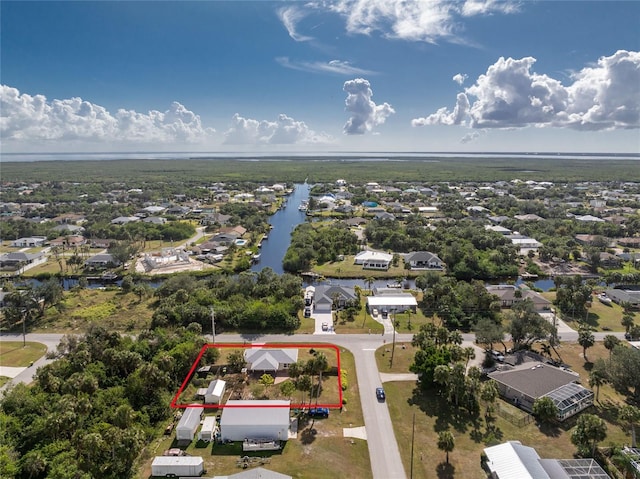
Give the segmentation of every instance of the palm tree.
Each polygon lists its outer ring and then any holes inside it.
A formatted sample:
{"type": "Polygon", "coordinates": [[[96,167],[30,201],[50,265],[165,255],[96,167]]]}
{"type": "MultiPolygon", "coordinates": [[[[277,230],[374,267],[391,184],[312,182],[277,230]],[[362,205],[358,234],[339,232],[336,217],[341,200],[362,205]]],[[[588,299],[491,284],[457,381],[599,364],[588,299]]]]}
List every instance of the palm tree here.
{"type": "Polygon", "coordinates": [[[632,448],[636,448],[636,439],[635,424],[640,422],[640,409],[634,406],[630,405],[625,405],[620,408],[619,413],[619,418],[628,424],[631,430],[632,448]]]}
{"type": "Polygon", "coordinates": [[[439,449],[446,452],[446,463],[449,464],[449,452],[453,451],[455,444],[455,439],[450,431],[443,431],[438,434],[438,440],[437,445],[439,449]]]}
{"type": "Polygon", "coordinates": [[[609,352],[609,361],[611,361],[612,350],[620,343],[620,339],[613,335],[606,335],[603,340],[604,345],[605,347],[609,352]]]}
{"type": "Polygon", "coordinates": [[[596,396],[595,398],[597,402],[599,399],[599,391],[601,386],[607,382],[607,378],[602,370],[593,368],[589,375],[589,385],[596,388],[596,396]]]}

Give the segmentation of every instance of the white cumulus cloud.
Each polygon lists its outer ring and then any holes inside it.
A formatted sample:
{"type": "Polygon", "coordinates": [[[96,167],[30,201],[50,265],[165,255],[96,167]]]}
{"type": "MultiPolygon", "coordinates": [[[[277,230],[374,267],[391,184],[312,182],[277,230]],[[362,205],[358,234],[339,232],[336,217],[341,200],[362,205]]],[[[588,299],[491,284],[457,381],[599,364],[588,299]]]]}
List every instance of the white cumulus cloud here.
{"type": "Polygon", "coordinates": [[[346,28],[349,33],[362,34],[368,35],[376,31],[388,37],[412,41],[422,41],[434,43],[441,39],[456,40],[456,34],[460,27],[460,19],[475,15],[495,13],[511,13],[518,10],[518,3],[493,0],[468,0],[464,2],[453,2],[449,0],[426,0],[418,1],[396,0],[339,0],[329,6],[332,10],[346,17],[346,28]]]}
{"type": "Polygon", "coordinates": [[[350,115],[350,117],[344,126],[343,130],[347,135],[362,134],[371,131],[373,127],[384,123],[387,117],[396,112],[389,103],[385,103],[378,105],[372,100],[373,93],[369,81],[362,78],[358,78],[344,82],[343,90],[347,93],[347,97],[345,101],[346,110],[350,115]]]}
{"type": "Polygon", "coordinates": [[[46,97],[42,95],[31,96],[7,85],[0,85],[0,135],[4,141],[19,142],[73,140],[107,143],[164,143],[181,142],[194,143],[202,141],[211,136],[216,130],[203,127],[199,116],[185,108],[181,103],[173,102],[168,110],[163,112],[153,110],[147,113],[141,113],[130,110],[119,109],[114,115],[105,108],[76,97],[69,99],[47,101],[46,97]]]}
{"type": "Polygon", "coordinates": [[[452,77],[452,80],[460,85],[461,85],[465,82],[468,77],[468,75],[466,74],[462,74],[458,73],[452,77]]]}
{"type": "Polygon", "coordinates": [[[412,126],[436,125],[467,125],[473,128],[514,128],[531,126],[540,127],[548,126],[587,130],[633,129],[640,128],[640,53],[621,50],[610,56],[600,58],[595,65],[584,68],[570,77],[571,84],[564,86],[561,82],[549,76],[531,71],[537,59],[527,56],[521,59],[501,58],[488,68],[486,73],[479,76],[475,83],[457,95],[456,105],[453,111],[443,108],[426,117],[412,120],[412,126]]]}
{"type": "Polygon", "coordinates": [[[258,120],[243,117],[236,113],[233,117],[231,128],[225,132],[225,144],[243,144],[247,145],[268,144],[309,144],[328,143],[333,141],[332,136],[322,133],[317,133],[309,128],[304,122],[295,120],[284,114],[280,114],[276,121],[258,120]]]}

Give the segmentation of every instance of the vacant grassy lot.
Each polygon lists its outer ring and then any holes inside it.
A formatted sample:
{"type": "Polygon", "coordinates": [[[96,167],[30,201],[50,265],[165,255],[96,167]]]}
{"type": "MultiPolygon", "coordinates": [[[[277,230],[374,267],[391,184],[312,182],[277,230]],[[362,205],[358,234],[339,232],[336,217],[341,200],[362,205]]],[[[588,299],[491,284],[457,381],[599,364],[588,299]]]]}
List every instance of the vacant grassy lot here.
{"type": "MultiPolygon", "coordinates": [[[[512,440],[518,440],[526,445],[534,447],[542,458],[572,458],[577,448],[570,442],[570,432],[575,423],[575,417],[556,427],[538,427],[534,421],[524,426],[517,426],[497,414],[494,422],[486,423],[483,411],[476,417],[463,413],[458,415],[448,402],[434,393],[422,393],[413,382],[393,382],[384,384],[396,436],[407,474],[411,466],[411,455],[412,419],[415,413],[415,433],[413,466],[414,478],[486,478],[480,466],[480,455],[484,447],[512,440]],[[451,430],[455,438],[455,449],[450,455],[450,466],[444,464],[445,454],[437,449],[437,433],[447,429],[451,430]]],[[[599,395],[599,401],[587,412],[599,415],[607,422],[607,437],[601,445],[629,443],[629,436],[615,417],[616,411],[625,399],[608,386],[602,386],[599,395]]],[[[414,350],[408,345],[405,350],[396,343],[393,369],[388,368],[389,344],[379,349],[376,354],[380,371],[408,372],[402,369],[411,363],[414,350]]],[[[559,350],[561,357],[572,369],[580,374],[581,384],[588,385],[588,372],[592,363],[585,363],[580,345],[567,343],[562,345],[559,350]]],[[[600,357],[608,359],[608,352],[600,342],[586,352],[590,362],[600,357]]],[[[522,412],[514,407],[501,401],[500,406],[507,414],[515,417],[522,416],[522,412]]]]}
{"type": "MultiPolygon", "coordinates": [[[[354,479],[367,478],[371,477],[369,456],[366,441],[343,437],[343,428],[360,426],[364,425],[355,370],[354,358],[350,352],[341,349],[341,358],[342,368],[348,371],[348,387],[344,395],[347,403],[343,410],[332,410],[328,418],[313,421],[305,418],[299,423],[298,438],[289,440],[282,451],[257,453],[242,453],[240,443],[230,445],[208,444],[194,441],[185,449],[188,454],[202,456],[209,475],[225,475],[235,473],[241,470],[237,465],[238,459],[243,455],[268,457],[269,462],[263,466],[272,470],[290,475],[295,478],[323,478],[332,479],[336,477],[354,479]]],[[[153,456],[161,455],[163,451],[171,447],[176,447],[173,437],[161,436],[147,448],[143,466],[137,478],[146,479],[150,477],[153,456]]]]}
{"type": "Polygon", "coordinates": [[[0,365],[11,367],[26,367],[41,357],[46,353],[47,349],[45,345],[37,342],[27,342],[24,346],[22,341],[2,341],[0,344],[0,365]]]}
{"type": "MultiPolygon", "coordinates": [[[[622,307],[614,303],[607,305],[600,302],[594,294],[592,299],[591,306],[588,311],[586,322],[590,325],[597,331],[624,331],[621,322],[623,311],[622,307]]],[[[584,320],[586,318],[573,318],[569,315],[563,315],[562,318],[569,326],[575,329],[579,327],[578,321],[584,320]]],[[[545,298],[554,301],[556,297],[556,292],[549,292],[541,293],[545,298]]],[[[640,322],[640,314],[634,312],[636,323],[640,322]]]]}
{"type": "Polygon", "coordinates": [[[152,306],[154,299],[150,298],[143,298],[141,302],[139,297],[132,293],[123,294],[119,289],[107,290],[85,289],[65,292],[63,301],[55,308],[50,308],[44,317],[33,329],[41,332],[58,333],[67,333],[71,332],[80,333],[86,332],[90,324],[100,324],[110,329],[121,331],[138,331],[149,327],[153,311],[152,306]]]}

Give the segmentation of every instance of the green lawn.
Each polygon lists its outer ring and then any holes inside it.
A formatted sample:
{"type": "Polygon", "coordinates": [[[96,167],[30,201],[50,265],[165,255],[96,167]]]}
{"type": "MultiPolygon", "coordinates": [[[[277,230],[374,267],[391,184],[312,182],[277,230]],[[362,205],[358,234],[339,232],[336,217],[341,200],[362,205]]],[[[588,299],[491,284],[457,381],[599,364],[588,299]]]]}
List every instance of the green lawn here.
{"type": "Polygon", "coordinates": [[[42,357],[47,351],[46,345],[35,342],[28,342],[23,346],[23,341],[2,341],[0,344],[0,365],[10,367],[27,367],[33,362],[42,357]]]}

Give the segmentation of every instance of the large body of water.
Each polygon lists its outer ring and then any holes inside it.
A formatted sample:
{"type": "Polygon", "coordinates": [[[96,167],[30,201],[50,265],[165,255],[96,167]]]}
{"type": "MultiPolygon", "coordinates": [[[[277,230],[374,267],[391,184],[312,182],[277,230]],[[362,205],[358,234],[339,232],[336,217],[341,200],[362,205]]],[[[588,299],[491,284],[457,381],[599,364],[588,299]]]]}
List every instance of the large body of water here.
{"type": "Polygon", "coordinates": [[[308,200],[311,187],[306,183],[302,184],[296,184],[294,192],[288,196],[284,208],[279,210],[270,218],[269,222],[272,228],[268,239],[262,243],[259,262],[252,266],[251,271],[257,272],[266,267],[270,267],[276,274],[283,274],[282,260],[291,242],[291,234],[297,225],[305,221],[306,215],[304,211],[300,211],[299,207],[302,202],[308,200]]]}

